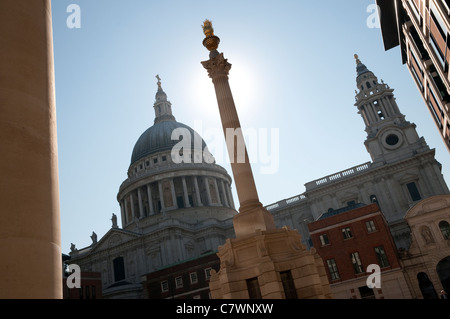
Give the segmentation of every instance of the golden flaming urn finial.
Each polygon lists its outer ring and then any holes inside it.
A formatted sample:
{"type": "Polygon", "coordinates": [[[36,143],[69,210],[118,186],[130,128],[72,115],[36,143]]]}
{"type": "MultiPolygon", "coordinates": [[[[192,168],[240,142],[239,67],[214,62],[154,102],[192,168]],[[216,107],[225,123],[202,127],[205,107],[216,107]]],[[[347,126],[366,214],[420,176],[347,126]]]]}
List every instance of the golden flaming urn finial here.
{"type": "Polygon", "coordinates": [[[205,35],[205,39],[203,40],[203,44],[209,51],[213,51],[217,50],[220,40],[218,37],[214,35],[214,30],[212,26],[212,22],[210,20],[206,19],[202,25],[203,31],[205,35]]]}

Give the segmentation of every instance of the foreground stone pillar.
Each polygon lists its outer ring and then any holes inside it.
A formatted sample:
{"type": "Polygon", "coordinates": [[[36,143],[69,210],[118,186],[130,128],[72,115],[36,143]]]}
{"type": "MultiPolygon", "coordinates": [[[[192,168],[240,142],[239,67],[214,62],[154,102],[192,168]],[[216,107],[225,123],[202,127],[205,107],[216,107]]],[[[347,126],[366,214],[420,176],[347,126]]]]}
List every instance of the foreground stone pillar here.
{"type": "Polygon", "coordinates": [[[0,0],[0,177],[0,199],[1,203],[0,216],[0,298],[29,299],[45,299],[62,298],[62,257],[61,250],[56,119],[51,4],[50,0],[19,1],[15,0],[0,0]]]}
{"type": "Polygon", "coordinates": [[[236,188],[240,204],[239,213],[233,218],[233,222],[236,238],[228,239],[224,245],[219,247],[218,255],[221,263],[219,272],[212,271],[210,281],[211,296],[215,299],[240,299],[257,298],[270,299],[299,298],[303,299],[310,298],[320,299],[325,298],[331,298],[331,292],[323,262],[314,249],[307,251],[305,246],[301,244],[301,236],[297,231],[286,228],[277,229],[272,215],[263,207],[259,200],[240,124],[228,80],[228,75],[231,65],[223,55],[216,50],[220,41],[214,34],[211,22],[206,19],[203,28],[206,37],[203,42],[204,46],[210,51],[210,59],[202,63],[214,85],[224,133],[226,141],[236,188]]]}

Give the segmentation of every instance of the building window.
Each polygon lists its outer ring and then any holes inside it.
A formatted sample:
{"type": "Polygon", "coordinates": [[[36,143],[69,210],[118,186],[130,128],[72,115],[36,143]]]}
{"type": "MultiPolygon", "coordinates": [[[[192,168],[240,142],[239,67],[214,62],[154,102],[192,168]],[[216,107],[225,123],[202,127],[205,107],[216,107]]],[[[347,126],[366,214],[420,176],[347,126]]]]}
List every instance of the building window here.
{"type": "Polygon", "coordinates": [[[182,288],[183,286],[183,281],[181,276],[177,277],[175,279],[175,284],[176,288],[182,288]]]}
{"type": "Polygon", "coordinates": [[[370,288],[367,286],[363,286],[358,288],[359,291],[362,299],[376,299],[375,297],[374,290],[370,288]]]}
{"type": "Polygon", "coordinates": [[[153,162],[155,165],[158,161],[158,158],[153,158],[153,162]]]}
{"type": "Polygon", "coordinates": [[[210,267],[206,269],[205,270],[205,274],[206,280],[209,280],[211,276],[211,272],[212,268],[210,267]]]}
{"type": "Polygon", "coordinates": [[[150,160],[149,162],[147,159],[146,164],[147,167],[150,166],[150,160]]]}
{"type": "Polygon", "coordinates": [[[90,299],[90,286],[86,285],[88,286],[85,286],[86,295],[86,299],[90,299]]]}
{"type": "Polygon", "coordinates": [[[330,274],[331,280],[336,280],[340,278],[339,274],[335,260],[336,259],[329,259],[325,262],[327,262],[328,269],[330,274]]]}
{"type": "Polygon", "coordinates": [[[365,223],[366,227],[368,232],[370,233],[375,231],[377,230],[375,224],[373,220],[371,220],[366,222],[365,223]]]}
{"type": "Polygon", "coordinates": [[[352,234],[350,228],[351,227],[347,227],[342,229],[343,237],[345,239],[347,239],[352,238],[352,234]]]}
{"type": "Polygon", "coordinates": [[[92,299],[96,299],[96,287],[94,286],[91,287],[92,291],[91,289],[92,293],[92,299]]]}
{"type": "Polygon", "coordinates": [[[323,234],[319,236],[320,242],[321,242],[321,246],[329,245],[329,240],[327,234],[323,234]]]}
{"type": "Polygon", "coordinates": [[[164,281],[162,281],[161,284],[161,291],[163,292],[167,292],[169,289],[168,281],[166,280],[164,281]]]}
{"type": "Polygon", "coordinates": [[[248,279],[246,280],[247,288],[249,296],[249,299],[262,299],[262,297],[258,280],[259,279],[255,277],[255,278],[248,279]]]}
{"type": "Polygon", "coordinates": [[[191,274],[190,272],[190,280],[191,284],[199,283],[198,282],[198,277],[196,272],[192,272],[191,274]]]}
{"type": "Polygon", "coordinates": [[[415,182],[411,182],[406,185],[412,200],[413,201],[417,201],[421,200],[421,197],[415,182]]]}
{"type": "Polygon", "coordinates": [[[122,257],[118,257],[113,260],[114,278],[115,282],[125,279],[125,273],[124,262],[124,258],[122,257]]]}
{"type": "Polygon", "coordinates": [[[296,290],[292,276],[290,269],[289,271],[280,272],[280,275],[286,299],[297,299],[297,295],[296,290]]]}
{"type": "Polygon", "coordinates": [[[450,226],[448,222],[446,221],[442,221],[440,222],[439,223],[439,227],[444,238],[446,240],[450,238],[450,226]]]}
{"type": "Polygon", "coordinates": [[[352,264],[354,268],[355,274],[363,273],[364,271],[362,265],[362,263],[360,259],[359,254],[358,252],[355,252],[350,255],[352,264]]]}
{"type": "Polygon", "coordinates": [[[167,157],[166,156],[162,156],[162,161],[166,161],[167,159],[167,157]]]}
{"type": "Polygon", "coordinates": [[[386,267],[390,266],[388,259],[383,246],[379,246],[374,248],[379,264],[380,267],[386,267]]]}

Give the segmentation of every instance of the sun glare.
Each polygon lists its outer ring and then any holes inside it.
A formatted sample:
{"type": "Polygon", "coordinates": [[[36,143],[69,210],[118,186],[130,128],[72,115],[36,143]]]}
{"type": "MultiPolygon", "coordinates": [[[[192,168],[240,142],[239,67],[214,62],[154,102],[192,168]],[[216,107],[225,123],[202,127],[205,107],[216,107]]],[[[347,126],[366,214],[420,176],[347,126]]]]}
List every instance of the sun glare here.
{"type": "MultiPolygon", "coordinates": [[[[233,64],[229,74],[229,82],[238,114],[241,117],[246,117],[254,115],[258,102],[258,96],[255,88],[257,87],[256,82],[257,77],[251,65],[247,64],[245,60],[235,59],[229,62],[233,64]]],[[[194,103],[196,111],[200,112],[205,118],[218,115],[217,103],[214,86],[205,69],[197,71],[191,83],[190,98],[194,103]]]]}

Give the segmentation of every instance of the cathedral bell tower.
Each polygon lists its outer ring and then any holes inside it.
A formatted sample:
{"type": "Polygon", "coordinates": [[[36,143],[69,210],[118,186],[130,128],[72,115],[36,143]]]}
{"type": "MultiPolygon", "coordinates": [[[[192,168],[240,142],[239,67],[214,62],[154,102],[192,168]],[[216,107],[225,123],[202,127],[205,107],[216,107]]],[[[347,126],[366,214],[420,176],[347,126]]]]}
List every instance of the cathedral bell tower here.
{"type": "Polygon", "coordinates": [[[357,75],[356,82],[358,90],[356,90],[355,105],[358,109],[358,113],[362,116],[367,134],[365,145],[367,150],[370,154],[374,165],[377,166],[392,163],[415,155],[415,154],[430,150],[423,137],[419,137],[416,130],[416,125],[405,120],[405,116],[400,111],[396,102],[392,89],[381,80],[381,84],[377,78],[360,60],[355,53],[357,75]]]}

